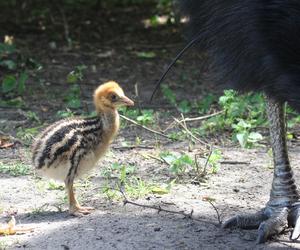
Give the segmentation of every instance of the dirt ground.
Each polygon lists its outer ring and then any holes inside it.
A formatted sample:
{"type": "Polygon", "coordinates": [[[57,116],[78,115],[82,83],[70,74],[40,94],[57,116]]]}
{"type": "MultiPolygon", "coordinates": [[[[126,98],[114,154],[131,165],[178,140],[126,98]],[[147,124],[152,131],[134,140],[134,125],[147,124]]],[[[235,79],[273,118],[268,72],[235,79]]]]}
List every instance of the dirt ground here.
{"type": "MultiPolygon", "coordinates": [[[[300,249],[300,242],[289,240],[289,231],[262,245],[255,245],[257,230],[225,230],[220,227],[215,209],[204,198],[211,197],[222,221],[238,213],[254,212],[262,208],[268,199],[273,172],[270,164],[271,160],[267,153],[268,147],[253,149],[244,149],[232,144],[226,134],[212,136],[206,139],[208,143],[221,149],[223,157],[219,171],[208,176],[204,183],[194,183],[187,178],[175,184],[167,194],[150,194],[145,197],[133,201],[140,204],[150,205],[188,214],[193,211],[192,218],[187,218],[181,214],[174,214],[129,204],[123,205],[122,200],[108,200],[100,190],[106,180],[99,173],[106,166],[115,162],[136,165],[139,178],[161,184],[167,183],[171,177],[167,165],[144,155],[156,155],[166,150],[196,154],[201,153],[202,145],[197,144],[190,147],[189,141],[173,142],[133,125],[122,128],[107,157],[102,160],[87,180],[80,181],[77,187],[81,203],[97,208],[92,214],[78,218],[68,215],[65,199],[65,191],[61,189],[50,190],[47,180],[37,178],[31,168],[30,174],[14,177],[8,174],[0,173],[0,223],[4,223],[11,215],[15,216],[18,225],[34,228],[33,232],[20,235],[0,236],[0,249],[175,249],[300,249]],[[134,144],[137,137],[141,139],[141,144],[150,148],[119,149],[123,142],[134,144]]],[[[100,12],[97,16],[86,11],[79,17],[72,15],[68,16],[71,34],[75,45],[70,50],[65,44],[62,25],[44,22],[47,31],[39,29],[40,23],[35,20],[24,22],[17,32],[13,23],[5,25],[5,15],[0,18],[1,36],[13,35],[21,54],[36,60],[43,67],[38,71],[32,70],[24,97],[25,107],[21,109],[0,107],[0,132],[16,137],[18,129],[33,127],[32,121],[24,118],[24,112],[34,111],[44,125],[57,120],[56,112],[65,108],[63,98],[68,92],[66,85],[66,77],[76,66],[84,64],[88,67],[84,72],[82,95],[85,111],[92,111],[91,91],[100,83],[112,79],[118,81],[141,108],[151,108],[162,113],[171,111],[164,116],[160,116],[159,121],[160,128],[166,128],[170,122],[173,115],[179,117],[179,113],[165,101],[160,93],[151,104],[149,100],[153,86],[165,67],[184,44],[181,34],[181,27],[174,25],[164,25],[154,28],[145,28],[142,21],[152,16],[151,9],[132,7],[100,12]],[[137,56],[137,52],[155,52],[155,58],[144,58],[137,56]],[[139,95],[135,93],[134,84],[138,85],[139,95]]],[[[181,99],[195,100],[211,92],[219,95],[220,91],[209,84],[202,84],[202,75],[199,69],[204,67],[198,63],[201,58],[195,53],[188,53],[173,70],[166,81],[181,99]]],[[[18,143],[13,147],[0,149],[0,163],[7,164],[18,161],[30,165],[30,146],[25,143],[18,143]]],[[[290,143],[290,156],[296,180],[300,178],[299,161],[300,142],[296,140],[290,143]]],[[[192,111],[188,116],[196,116],[192,111]]]]}

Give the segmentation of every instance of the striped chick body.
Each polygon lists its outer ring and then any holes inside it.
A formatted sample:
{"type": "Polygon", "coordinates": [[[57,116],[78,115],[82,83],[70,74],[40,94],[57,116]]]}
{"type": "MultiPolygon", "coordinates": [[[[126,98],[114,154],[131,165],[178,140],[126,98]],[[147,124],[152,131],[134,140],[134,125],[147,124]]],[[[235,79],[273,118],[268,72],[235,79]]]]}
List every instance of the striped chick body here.
{"type": "Polygon", "coordinates": [[[89,172],[96,164],[99,159],[107,150],[119,127],[119,117],[117,111],[113,114],[100,114],[96,117],[90,118],[76,118],[58,121],[44,130],[36,140],[33,146],[33,162],[38,174],[62,181],[72,180],[89,172]]]}

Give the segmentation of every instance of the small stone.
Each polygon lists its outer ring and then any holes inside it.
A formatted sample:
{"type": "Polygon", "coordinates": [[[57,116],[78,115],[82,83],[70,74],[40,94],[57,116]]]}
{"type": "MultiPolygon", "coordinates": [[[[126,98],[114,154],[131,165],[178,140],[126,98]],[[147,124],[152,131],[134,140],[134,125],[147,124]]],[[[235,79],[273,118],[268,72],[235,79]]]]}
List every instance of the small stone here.
{"type": "Polygon", "coordinates": [[[154,228],[155,233],[156,232],[161,231],[161,228],[159,227],[155,227],[157,228],[154,228]]]}

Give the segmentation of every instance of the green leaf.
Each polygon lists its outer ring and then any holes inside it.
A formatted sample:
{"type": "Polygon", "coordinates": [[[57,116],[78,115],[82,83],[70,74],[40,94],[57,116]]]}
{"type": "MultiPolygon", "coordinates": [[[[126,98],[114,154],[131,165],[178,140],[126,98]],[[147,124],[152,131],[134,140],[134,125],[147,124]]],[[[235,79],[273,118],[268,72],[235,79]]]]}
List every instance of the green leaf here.
{"type": "Polygon", "coordinates": [[[76,109],[81,107],[81,103],[79,99],[70,99],[69,101],[68,99],[67,105],[69,108],[73,108],[76,109]]]}
{"type": "Polygon", "coordinates": [[[154,194],[159,194],[161,195],[170,193],[168,192],[170,191],[165,188],[159,187],[160,186],[155,186],[151,188],[151,192],[154,194]]]}
{"type": "Polygon", "coordinates": [[[17,84],[16,77],[12,75],[9,75],[5,76],[5,77],[2,82],[2,89],[3,93],[7,93],[15,89],[17,84]]]}
{"type": "Polygon", "coordinates": [[[26,72],[22,72],[18,80],[18,93],[20,94],[24,93],[25,89],[25,84],[28,78],[28,76],[26,72]]]}
{"type": "Polygon", "coordinates": [[[16,68],[16,63],[14,61],[10,60],[4,60],[0,62],[0,65],[5,67],[11,70],[17,69],[16,68]]]}
{"type": "Polygon", "coordinates": [[[180,102],[178,108],[179,111],[183,113],[187,113],[191,111],[191,107],[190,103],[186,100],[184,100],[180,102]]]}
{"type": "Polygon", "coordinates": [[[253,143],[260,141],[264,138],[263,137],[260,133],[256,132],[251,132],[248,137],[248,140],[253,143]]]}
{"type": "Polygon", "coordinates": [[[151,58],[155,58],[156,56],[157,55],[153,52],[138,52],[136,53],[139,58],[147,58],[147,59],[151,58]]]}
{"type": "Polygon", "coordinates": [[[78,82],[78,78],[77,74],[73,71],[69,73],[67,77],[67,82],[72,84],[78,82]]]}
{"type": "Polygon", "coordinates": [[[245,148],[247,144],[248,136],[248,132],[243,132],[245,133],[240,133],[236,134],[236,137],[242,147],[245,148]]]}

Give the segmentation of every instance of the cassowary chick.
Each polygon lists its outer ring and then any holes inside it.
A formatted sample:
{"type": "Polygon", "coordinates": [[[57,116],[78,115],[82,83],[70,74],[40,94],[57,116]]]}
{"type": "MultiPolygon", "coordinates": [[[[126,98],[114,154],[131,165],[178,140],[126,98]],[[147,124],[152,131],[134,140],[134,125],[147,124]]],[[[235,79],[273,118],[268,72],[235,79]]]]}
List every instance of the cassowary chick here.
{"type": "Polygon", "coordinates": [[[74,179],[81,176],[86,173],[94,167],[99,159],[104,155],[117,133],[119,128],[119,116],[117,108],[123,106],[133,106],[134,102],[124,95],[122,88],[115,82],[111,81],[99,86],[94,93],[94,103],[97,113],[97,117],[87,118],[75,118],[62,120],[55,123],[46,128],[37,138],[32,147],[33,156],[32,157],[33,163],[38,173],[56,180],[64,181],[69,199],[69,212],[74,215],[89,214],[93,208],[80,206],[75,197],[73,186],[74,179]]]}

